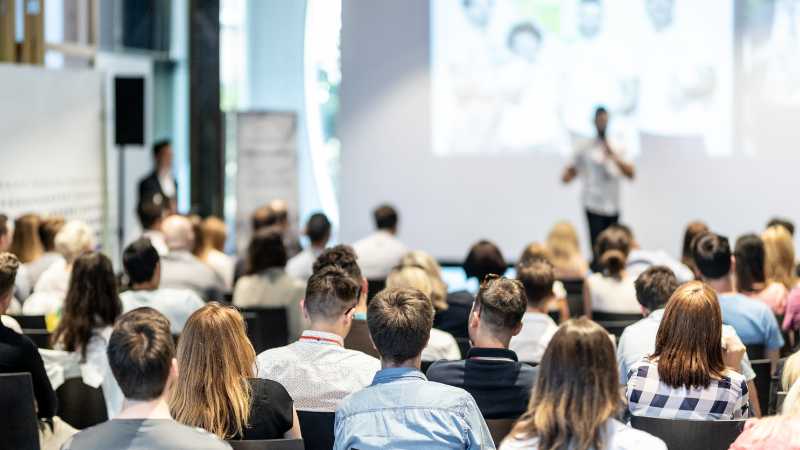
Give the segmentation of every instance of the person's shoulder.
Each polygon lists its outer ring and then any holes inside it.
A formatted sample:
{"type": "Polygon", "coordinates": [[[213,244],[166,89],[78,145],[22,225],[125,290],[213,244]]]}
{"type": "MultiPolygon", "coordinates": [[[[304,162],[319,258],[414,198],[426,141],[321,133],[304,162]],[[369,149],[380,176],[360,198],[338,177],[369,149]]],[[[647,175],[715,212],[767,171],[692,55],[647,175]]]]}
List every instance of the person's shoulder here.
{"type": "Polygon", "coordinates": [[[215,435],[201,428],[188,426],[175,421],[166,421],[162,425],[164,428],[164,435],[169,434],[171,441],[176,442],[185,443],[185,449],[196,449],[219,450],[230,449],[230,445],[215,435]]]}
{"type": "Polygon", "coordinates": [[[27,337],[4,325],[0,325],[0,342],[7,344],[7,345],[15,347],[26,353],[30,353],[38,351],[37,347],[30,338],[27,337]]]}
{"type": "Polygon", "coordinates": [[[271,362],[280,361],[287,359],[296,359],[296,353],[294,350],[294,343],[290,343],[290,344],[265,350],[256,356],[256,361],[259,367],[269,367],[271,362]]]}
{"type": "Polygon", "coordinates": [[[288,391],[286,389],[280,382],[274,380],[261,378],[252,378],[248,380],[256,397],[259,392],[265,394],[267,398],[284,397],[289,397],[288,391]]]}
{"type": "Polygon", "coordinates": [[[447,409],[448,408],[470,406],[476,406],[475,400],[469,392],[462,388],[435,381],[430,381],[421,384],[421,393],[428,398],[435,398],[439,407],[447,409]]]}
{"type": "Polygon", "coordinates": [[[362,369],[366,371],[376,371],[380,369],[380,361],[376,358],[358,350],[350,349],[342,349],[343,353],[354,365],[354,366],[362,369]]]}
{"type": "Polygon", "coordinates": [[[502,442],[498,448],[501,450],[525,450],[538,449],[538,445],[539,441],[537,437],[525,438],[518,437],[512,436],[507,436],[502,442]]]}
{"type": "Polygon", "coordinates": [[[452,382],[457,376],[465,371],[466,364],[466,360],[452,361],[439,360],[432,363],[426,372],[426,376],[430,381],[448,384],[448,381],[452,382]]]}
{"type": "Polygon", "coordinates": [[[649,450],[667,450],[666,444],[660,439],[646,432],[629,427],[614,419],[610,419],[613,420],[611,438],[611,448],[622,450],[637,450],[645,448],[649,450]]]}

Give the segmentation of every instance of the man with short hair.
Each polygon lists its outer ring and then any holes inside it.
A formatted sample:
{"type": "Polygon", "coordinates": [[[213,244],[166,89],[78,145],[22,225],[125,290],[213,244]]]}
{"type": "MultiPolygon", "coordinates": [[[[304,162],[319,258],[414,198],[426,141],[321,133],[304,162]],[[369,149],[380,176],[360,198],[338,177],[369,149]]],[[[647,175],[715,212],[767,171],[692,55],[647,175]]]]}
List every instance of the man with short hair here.
{"type": "Polygon", "coordinates": [[[179,367],[175,357],[175,349],[168,320],[154,309],[145,307],[128,312],[119,318],[109,340],[107,352],[110,368],[125,397],[123,409],[114,419],[84,430],[71,438],[63,445],[62,450],[93,450],[98,449],[137,450],[230,449],[229,445],[215,436],[201,429],[180,424],[172,418],[168,404],[170,389],[177,379],[179,367]]]}
{"type": "Polygon", "coordinates": [[[139,196],[138,203],[149,201],[164,205],[167,210],[173,213],[177,212],[177,197],[178,187],[172,173],[173,153],[170,140],[161,140],[153,144],[153,155],[155,166],[153,171],[147,176],[140,180],[138,188],[139,196]]]}
{"type": "Polygon", "coordinates": [[[141,238],[126,247],[122,256],[123,265],[132,289],[119,294],[125,312],[141,307],[150,306],[166,316],[170,320],[172,334],[177,335],[181,333],[187,320],[192,313],[204,306],[204,302],[192,291],[187,289],[180,289],[160,288],[161,272],[161,267],[159,254],[150,241],[145,238],[141,238]]]}
{"type": "Polygon", "coordinates": [[[172,215],[163,220],[162,229],[170,253],[161,259],[161,285],[168,288],[187,289],[194,291],[201,298],[208,301],[221,301],[225,289],[224,282],[213,269],[198,259],[191,251],[194,246],[195,236],[190,220],[184,216],[172,215]]]}
{"type": "Polygon", "coordinates": [[[308,247],[293,257],[288,260],[286,267],[286,272],[296,278],[306,282],[313,272],[313,266],[316,259],[324,250],[331,236],[331,224],[326,215],[322,213],[316,213],[311,215],[306,224],[305,233],[311,243],[308,247]]]}
{"type": "Polygon", "coordinates": [[[555,278],[553,266],[545,259],[537,258],[520,263],[517,272],[517,279],[521,282],[526,294],[527,306],[522,321],[522,330],[510,340],[510,347],[522,361],[534,363],[540,362],[551,339],[558,329],[558,324],[547,314],[547,306],[554,297],[553,289],[555,278]]]}
{"type": "Polygon", "coordinates": [[[420,371],[422,351],[429,339],[433,321],[434,309],[430,299],[416,288],[385,289],[374,297],[368,307],[368,323],[373,342],[381,356],[381,370],[376,374],[370,386],[347,397],[336,410],[334,450],[354,449],[371,450],[394,448],[416,448],[429,450],[446,449],[495,449],[490,432],[473,397],[463,389],[429,381],[420,371]]]}
{"type": "Polygon", "coordinates": [[[484,418],[491,419],[516,418],[525,413],[538,370],[530,365],[518,362],[517,354],[509,348],[509,341],[522,330],[522,318],[525,313],[527,301],[524,288],[519,281],[503,278],[488,278],[482,285],[476,297],[469,321],[469,332],[472,345],[466,356],[466,360],[434,362],[426,373],[429,380],[439,382],[464,389],[473,396],[484,418]]]}
{"type": "MultiPolygon", "coordinates": [[[[0,373],[12,373],[27,372],[31,374],[39,419],[51,419],[56,413],[56,397],[44,367],[43,361],[35,344],[27,337],[8,327],[4,319],[0,323],[0,373]]],[[[8,309],[13,297],[16,275],[21,264],[16,256],[10,253],[4,252],[0,254],[0,315],[4,315],[8,309]]]]}
{"type": "Polygon", "coordinates": [[[774,368],[779,356],[779,352],[784,343],[777,321],[771,310],[765,303],[754,300],[736,291],[732,276],[735,271],[735,261],[727,238],[711,232],[705,232],[694,239],[692,246],[692,255],[704,282],[710,285],[717,293],[724,323],[733,327],[745,345],[763,345],[767,356],[772,361],[774,368]]]}
{"type": "Polygon", "coordinates": [[[142,199],[137,207],[137,214],[143,231],[142,237],[148,238],[161,256],[165,256],[169,253],[169,249],[166,244],[164,235],[161,229],[162,224],[166,210],[163,201],[159,203],[155,199],[142,199]]]}
{"type": "Polygon", "coordinates": [[[277,381],[285,387],[293,399],[298,411],[332,412],[345,396],[368,385],[380,365],[378,360],[359,351],[344,348],[344,339],[349,333],[358,299],[360,287],[344,270],[335,266],[327,266],[311,275],[306,288],[305,297],[299,304],[310,327],[302,333],[298,341],[285,346],[264,351],[257,358],[258,373],[260,377],[277,381]]]}
{"type": "Polygon", "coordinates": [[[373,213],[375,225],[377,229],[375,233],[360,240],[352,245],[358,257],[364,276],[369,280],[385,280],[391,270],[399,263],[401,259],[408,251],[407,247],[397,239],[398,227],[399,220],[397,211],[391,205],[385,204],[375,209],[373,213]]]}

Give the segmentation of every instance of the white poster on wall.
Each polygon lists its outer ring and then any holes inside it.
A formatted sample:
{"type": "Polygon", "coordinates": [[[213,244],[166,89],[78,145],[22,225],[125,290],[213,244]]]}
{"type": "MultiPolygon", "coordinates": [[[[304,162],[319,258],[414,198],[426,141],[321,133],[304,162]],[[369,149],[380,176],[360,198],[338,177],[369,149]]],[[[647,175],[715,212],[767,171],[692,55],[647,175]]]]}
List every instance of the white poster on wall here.
{"type": "Polygon", "coordinates": [[[237,175],[236,214],[236,222],[237,250],[243,255],[251,236],[251,215],[254,210],[275,199],[284,199],[290,206],[290,221],[296,222],[298,199],[297,138],[297,115],[291,112],[280,112],[259,111],[255,112],[238,112],[236,118],[237,175]]]}

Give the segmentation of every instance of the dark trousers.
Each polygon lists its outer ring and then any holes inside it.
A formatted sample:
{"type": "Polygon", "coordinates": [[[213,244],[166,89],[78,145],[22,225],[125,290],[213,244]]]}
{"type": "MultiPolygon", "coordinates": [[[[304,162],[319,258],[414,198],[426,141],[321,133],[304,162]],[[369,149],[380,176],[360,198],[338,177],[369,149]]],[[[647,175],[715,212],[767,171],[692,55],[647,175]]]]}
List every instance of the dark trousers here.
{"type": "Polygon", "coordinates": [[[606,229],[610,226],[618,223],[619,217],[619,213],[610,216],[597,214],[587,210],[586,212],[590,235],[592,250],[594,255],[595,246],[598,236],[606,229]]]}

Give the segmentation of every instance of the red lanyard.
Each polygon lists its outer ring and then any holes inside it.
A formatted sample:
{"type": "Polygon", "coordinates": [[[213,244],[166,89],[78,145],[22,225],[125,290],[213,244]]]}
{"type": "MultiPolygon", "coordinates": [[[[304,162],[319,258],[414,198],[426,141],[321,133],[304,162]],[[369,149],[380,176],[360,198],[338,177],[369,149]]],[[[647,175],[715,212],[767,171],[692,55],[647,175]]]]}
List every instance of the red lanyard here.
{"type": "Polygon", "coordinates": [[[312,336],[308,336],[304,335],[299,338],[300,341],[311,341],[328,343],[332,343],[336,345],[342,346],[342,345],[338,340],[322,337],[312,336]]]}

